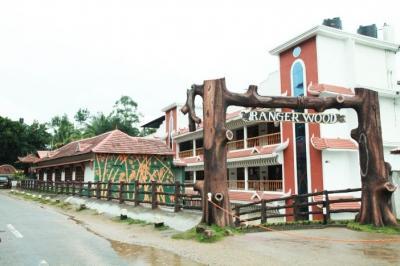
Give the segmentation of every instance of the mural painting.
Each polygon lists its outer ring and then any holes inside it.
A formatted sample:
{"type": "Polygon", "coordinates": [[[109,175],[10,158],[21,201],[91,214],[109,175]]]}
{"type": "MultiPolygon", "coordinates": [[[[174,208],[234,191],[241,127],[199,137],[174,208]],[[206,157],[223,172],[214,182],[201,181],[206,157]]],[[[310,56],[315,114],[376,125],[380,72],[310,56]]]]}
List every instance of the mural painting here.
{"type": "MultiPolygon", "coordinates": [[[[139,191],[144,192],[151,192],[151,187],[150,182],[155,181],[159,183],[169,183],[174,184],[175,180],[173,170],[172,157],[152,155],[100,154],[96,154],[95,159],[95,181],[106,182],[110,181],[115,182],[122,182],[129,183],[127,190],[134,191],[135,187],[134,183],[137,179],[140,183],[146,183],[146,185],[142,185],[139,187],[139,191]]],[[[158,195],[158,201],[168,203],[174,203],[174,197],[169,195],[158,195]]],[[[159,192],[174,192],[174,186],[163,186],[159,185],[156,190],[159,192]]],[[[147,201],[151,200],[151,194],[141,194],[141,200],[147,201]]],[[[134,192],[131,193],[126,193],[125,196],[128,199],[134,199],[134,192]]],[[[103,185],[102,189],[106,189],[106,185],[103,185]]],[[[118,190],[115,186],[112,190],[118,190]]],[[[102,191],[102,193],[106,193],[106,191],[102,191]]],[[[113,192],[113,194],[117,194],[117,192],[113,192]]]]}

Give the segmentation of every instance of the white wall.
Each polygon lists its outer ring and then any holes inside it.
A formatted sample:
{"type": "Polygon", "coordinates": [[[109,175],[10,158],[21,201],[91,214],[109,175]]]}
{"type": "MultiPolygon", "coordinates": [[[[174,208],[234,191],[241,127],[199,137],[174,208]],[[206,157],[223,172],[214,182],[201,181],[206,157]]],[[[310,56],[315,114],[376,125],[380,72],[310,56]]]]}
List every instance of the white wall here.
{"type": "Polygon", "coordinates": [[[333,190],[351,188],[361,188],[361,182],[358,151],[323,151],[322,156],[323,176],[324,188],[328,190],[333,190]]]}
{"type": "Polygon", "coordinates": [[[88,162],[86,164],[85,162],[84,177],[84,182],[90,182],[88,181],[94,182],[94,167],[93,165],[93,170],[90,166],[90,164],[92,163],[88,162]]]}

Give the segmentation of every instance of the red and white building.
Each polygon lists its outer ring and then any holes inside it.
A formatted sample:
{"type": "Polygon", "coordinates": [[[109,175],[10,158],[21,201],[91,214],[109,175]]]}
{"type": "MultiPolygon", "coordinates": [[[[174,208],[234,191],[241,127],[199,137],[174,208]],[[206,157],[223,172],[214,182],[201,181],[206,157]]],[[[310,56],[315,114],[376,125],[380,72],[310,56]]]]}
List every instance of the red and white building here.
{"type": "MultiPolygon", "coordinates": [[[[232,201],[243,202],[263,198],[276,198],[287,194],[306,193],[316,191],[361,187],[358,149],[357,144],[350,136],[350,130],[357,127],[357,117],[354,110],[349,109],[325,111],[344,115],[347,123],[327,124],[298,124],[287,122],[278,123],[248,122],[242,120],[239,109],[228,110],[226,125],[234,134],[234,139],[228,143],[228,179],[232,201]]],[[[316,97],[334,96],[339,94],[353,96],[355,86],[376,90],[379,94],[385,160],[391,164],[393,172],[392,178],[395,183],[400,184],[400,156],[391,153],[390,151],[400,146],[400,89],[396,77],[396,54],[399,50],[399,44],[393,42],[391,27],[385,25],[383,29],[383,39],[348,32],[335,28],[319,25],[283,43],[270,51],[271,55],[279,57],[279,70],[270,74],[266,80],[259,85],[259,95],[307,96],[316,97]]],[[[156,135],[165,139],[175,153],[175,164],[184,168],[185,180],[191,182],[203,178],[203,134],[201,124],[195,132],[188,132],[187,127],[188,119],[180,113],[180,104],[173,104],[163,109],[165,116],[157,119],[159,124],[165,120],[156,135]]],[[[400,216],[400,199],[397,199],[397,212],[400,216]]]]}

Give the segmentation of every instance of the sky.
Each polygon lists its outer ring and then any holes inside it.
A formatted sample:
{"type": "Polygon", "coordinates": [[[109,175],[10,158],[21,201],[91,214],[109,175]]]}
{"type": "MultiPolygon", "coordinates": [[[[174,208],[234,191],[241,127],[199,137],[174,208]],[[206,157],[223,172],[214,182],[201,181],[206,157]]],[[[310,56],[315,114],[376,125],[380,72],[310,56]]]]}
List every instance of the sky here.
{"type": "Polygon", "coordinates": [[[394,27],[397,43],[400,38],[400,19],[397,1],[345,1],[341,0],[331,1],[265,1],[174,0],[119,1],[115,0],[26,0],[0,0],[0,115],[16,120],[22,117],[28,124],[35,120],[46,122],[56,115],[67,114],[71,119],[79,108],[87,108],[93,113],[101,112],[109,113],[115,103],[123,94],[132,97],[138,104],[145,122],[162,115],[161,109],[174,102],[185,102],[186,90],[193,83],[201,84],[204,80],[225,77],[228,89],[239,92],[243,91],[251,84],[258,84],[267,78],[269,73],[279,68],[277,57],[270,55],[268,51],[289,39],[321,23],[324,18],[341,17],[344,31],[356,32],[359,25],[377,24],[380,29],[385,22],[394,27]]]}

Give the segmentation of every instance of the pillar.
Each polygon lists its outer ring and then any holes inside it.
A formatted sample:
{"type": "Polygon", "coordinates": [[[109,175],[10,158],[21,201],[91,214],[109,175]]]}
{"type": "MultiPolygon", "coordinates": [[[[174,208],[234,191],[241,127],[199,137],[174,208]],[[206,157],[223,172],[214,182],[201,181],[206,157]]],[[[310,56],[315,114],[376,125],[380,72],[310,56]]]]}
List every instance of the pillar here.
{"type": "Polygon", "coordinates": [[[196,156],[196,139],[193,139],[193,156],[196,156]]]}
{"type": "Polygon", "coordinates": [[[243,130],[243,135],[244,137],[243,136],[244,146],[245,150],[247,147],[247,127],[248,126],[244,125],[243,130]]]}
{"type": "Polygon", "coordinates": [[[75,181],[76,179],[76,174],[75,167],[73,167],[72,176],[72,181],[75,181]]]}
{"type": "Polygon", "coordinates": [[[245,176],[244,175],[245,183],[245,190],[248,190],[248,167],[245,167],[244,170],[244,174],[245,176]]]}

